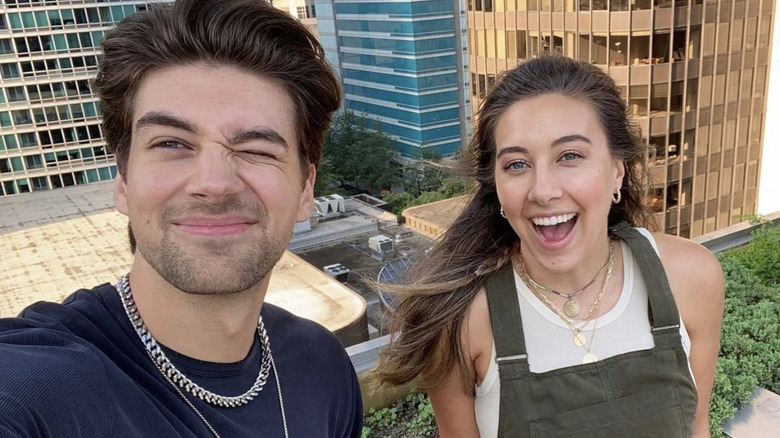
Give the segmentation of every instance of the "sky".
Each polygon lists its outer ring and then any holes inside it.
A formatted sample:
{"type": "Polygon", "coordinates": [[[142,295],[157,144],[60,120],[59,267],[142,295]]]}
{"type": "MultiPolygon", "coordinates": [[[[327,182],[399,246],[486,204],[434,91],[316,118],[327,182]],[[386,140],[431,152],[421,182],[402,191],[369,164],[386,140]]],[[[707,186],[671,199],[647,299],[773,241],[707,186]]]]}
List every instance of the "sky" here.
{"type": "Polygon", "coordinates": [[[780,172],[778,168],[780,164],[780,24],[776,15],[779,11],[776,1],[774,15],[774,23],[767,106],[762,162],[759,185],[759,198],[757,210],[757,214],[766,215],[780,211],[780,172]]]}

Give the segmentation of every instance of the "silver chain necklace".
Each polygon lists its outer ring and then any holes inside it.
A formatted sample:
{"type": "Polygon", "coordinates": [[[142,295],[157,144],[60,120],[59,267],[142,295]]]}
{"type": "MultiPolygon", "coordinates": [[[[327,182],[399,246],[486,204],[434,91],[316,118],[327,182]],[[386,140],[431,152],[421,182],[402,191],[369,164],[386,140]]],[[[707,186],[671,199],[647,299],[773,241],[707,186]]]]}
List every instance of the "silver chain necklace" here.
{"type": "Polygon", "coordinates": [[[154,365],[204,423],[216,438],[221,437],[203,415],[185,395],[182,389],[201,400],[214,406],[231,408],[242,406],[248,403],[262,391],[272,367],[276,383],[285,438],[289,438],[281,388],[278,373],[273,358],[267,333],[261,316],[259,317],[257,330],[261,341],[262,359],[260,370],[257,378],[252,387],[243,394],[234,397],[218,395],[201,387],[182,374],[169,360],[146,326],[136,306],[129,283],[129,276],[127,274],[121,277],[116,287],[121,299],[125,311],[132,325],[145,347],[146,352],[154,365]]]}

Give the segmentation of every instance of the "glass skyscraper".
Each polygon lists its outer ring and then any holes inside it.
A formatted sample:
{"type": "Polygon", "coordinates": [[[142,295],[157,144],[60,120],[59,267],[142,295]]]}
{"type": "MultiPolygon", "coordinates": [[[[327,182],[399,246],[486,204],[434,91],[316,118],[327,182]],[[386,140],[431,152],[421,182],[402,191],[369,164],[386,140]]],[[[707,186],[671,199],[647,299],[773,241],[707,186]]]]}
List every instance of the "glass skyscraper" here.
{"type": "Polygon", "coordinates": [[[469,0],[467,5],[472,99],[475,104],[481,102],[498,74],[544,52],[553,52],[598,65],[615,79],[643,135],[642,141],[648,149],[649,169],[653,184],[648,198],[661,231],[686,237],[695,237],[742,221],[755,214],[766,103],[766,95],[774,0],[469,0]]]}
{"type": "Polygon", "coordinates": [[[315,0],[320,41],[343,83],[345,94],[345,108],[378,121],[380,129],[394,139],[401,154],[412,157],[449,155],[459,149],[469,132],[471,120],[471,107],[468,89],[468,60],[466,44],[466,13],[464,0],[383,1],[371,0],[315,0]]]}
{"type": "Polygon", "coordinates": [[[91,92],[89,82],[96,75],[100,42],[105,32],[125,17],[147,7],[150,1],[99,1],[5,0],[0,7],[0,197],[35,191],[47,190],[111,179],[116,173],[113,157],[107,152],[102,138],[98,100],[91,92]]]}

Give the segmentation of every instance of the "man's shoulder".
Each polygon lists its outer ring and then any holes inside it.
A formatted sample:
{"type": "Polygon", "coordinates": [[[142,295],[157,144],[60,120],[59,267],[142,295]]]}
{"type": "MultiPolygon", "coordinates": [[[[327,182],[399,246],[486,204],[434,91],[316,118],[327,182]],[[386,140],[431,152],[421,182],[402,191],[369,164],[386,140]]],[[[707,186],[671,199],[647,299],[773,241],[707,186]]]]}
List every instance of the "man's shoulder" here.
{"type": "MultiPolygon", "coordinates": [[[[28,336],[32,339],[46,340],[42,333],[57,332],[77,332],[83,329],[83,324],[98,324],[111,317],[107,309],[107,296],[112,293],[116,294],[115,289],[110,284],[104,284],[91,289],[80,289],[64,299],[62,303],[45,302],[43,301],[34,303],[22,310],[17,317],[9,318],[0,318],[0,336],[28,336]]],[[[0,342],[4,342],[1,337],[0,342]]]]}
{"type": "Polygon", "coordinates": [[[96,335],[102,331],[100,319],[112,318],[106,312],[96,294],[105,293],[104,286],[89,290],[83,289],[70,296],[62,303],[38,302],[24,309],[17,318],[0,318],[0,367],[3,371],[3,377],[0,381],[0,388],[7,390],[21,382],[38,387],[49,387],[60,384],[60,380],[76,382],[79,375],[83,376],[91,372],[104,370],[88,334],[96,335]]]}
{"type": "Polygon", "coordinates": [[[0,426],[27,431],[35,430],[40,419],[45,419],[47,427],[57,424],[70,424],[68,415],[83,409],[103,409],[107,402],[107,376],[104,364],[89,342],[68,329],[67,321],[56,319],[62,305],[47,303],[40,303],[27,309],[17,318],[0,319],[0,405],[0,426]]]}
{"type": "Polygon", "coordinates": [[[301,366],[331,367],[343,368],[346,364],[351,369],[351,363],[344,348],[336,336],[326,328],[310,320],[297,316],[286,310],[274,305],[265,303],[262,313],[274,355],[278,351],[289,359],[301,362],[301,366]]]}
{"type": "Polygon", "coordinates": [[[343,349],[335,335],[326,328],[319,324],[311,320],[296,315],[287,310],[275,305],[268,303],[264,303],[262,314],[269,336],[282,338],[287,342],[323,342],[326,347],[343,349]]]}

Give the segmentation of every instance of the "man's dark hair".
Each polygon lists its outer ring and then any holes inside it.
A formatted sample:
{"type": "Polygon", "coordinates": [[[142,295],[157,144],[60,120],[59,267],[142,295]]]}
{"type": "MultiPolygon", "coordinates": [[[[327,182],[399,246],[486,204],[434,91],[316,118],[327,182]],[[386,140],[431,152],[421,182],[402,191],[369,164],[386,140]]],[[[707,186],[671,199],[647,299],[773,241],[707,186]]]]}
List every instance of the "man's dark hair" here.
{"type": "Polygon", "coordinates": [[[102,42],[103,55],[93,87],[100,99],[104,134],[108,150],[115,154],[120,175],[126,176],[132,132],[132,117],[135,97],[142,82],[150,73],[162,68],[197,63],[234,67],[251,74],[275,81],[288,93],[295,112],[295,123],[302,174],[307,176],[309,164],[319,164],[324,134],[330,123],[332,115],[339,107],[341,98],[340,85],[326,59],[322,48],[314,36],[299,21],[263,1],[255,0],[181,0],[171,4],[152,4],[149,9],[128,17],[107,33],[102,42]]]}

